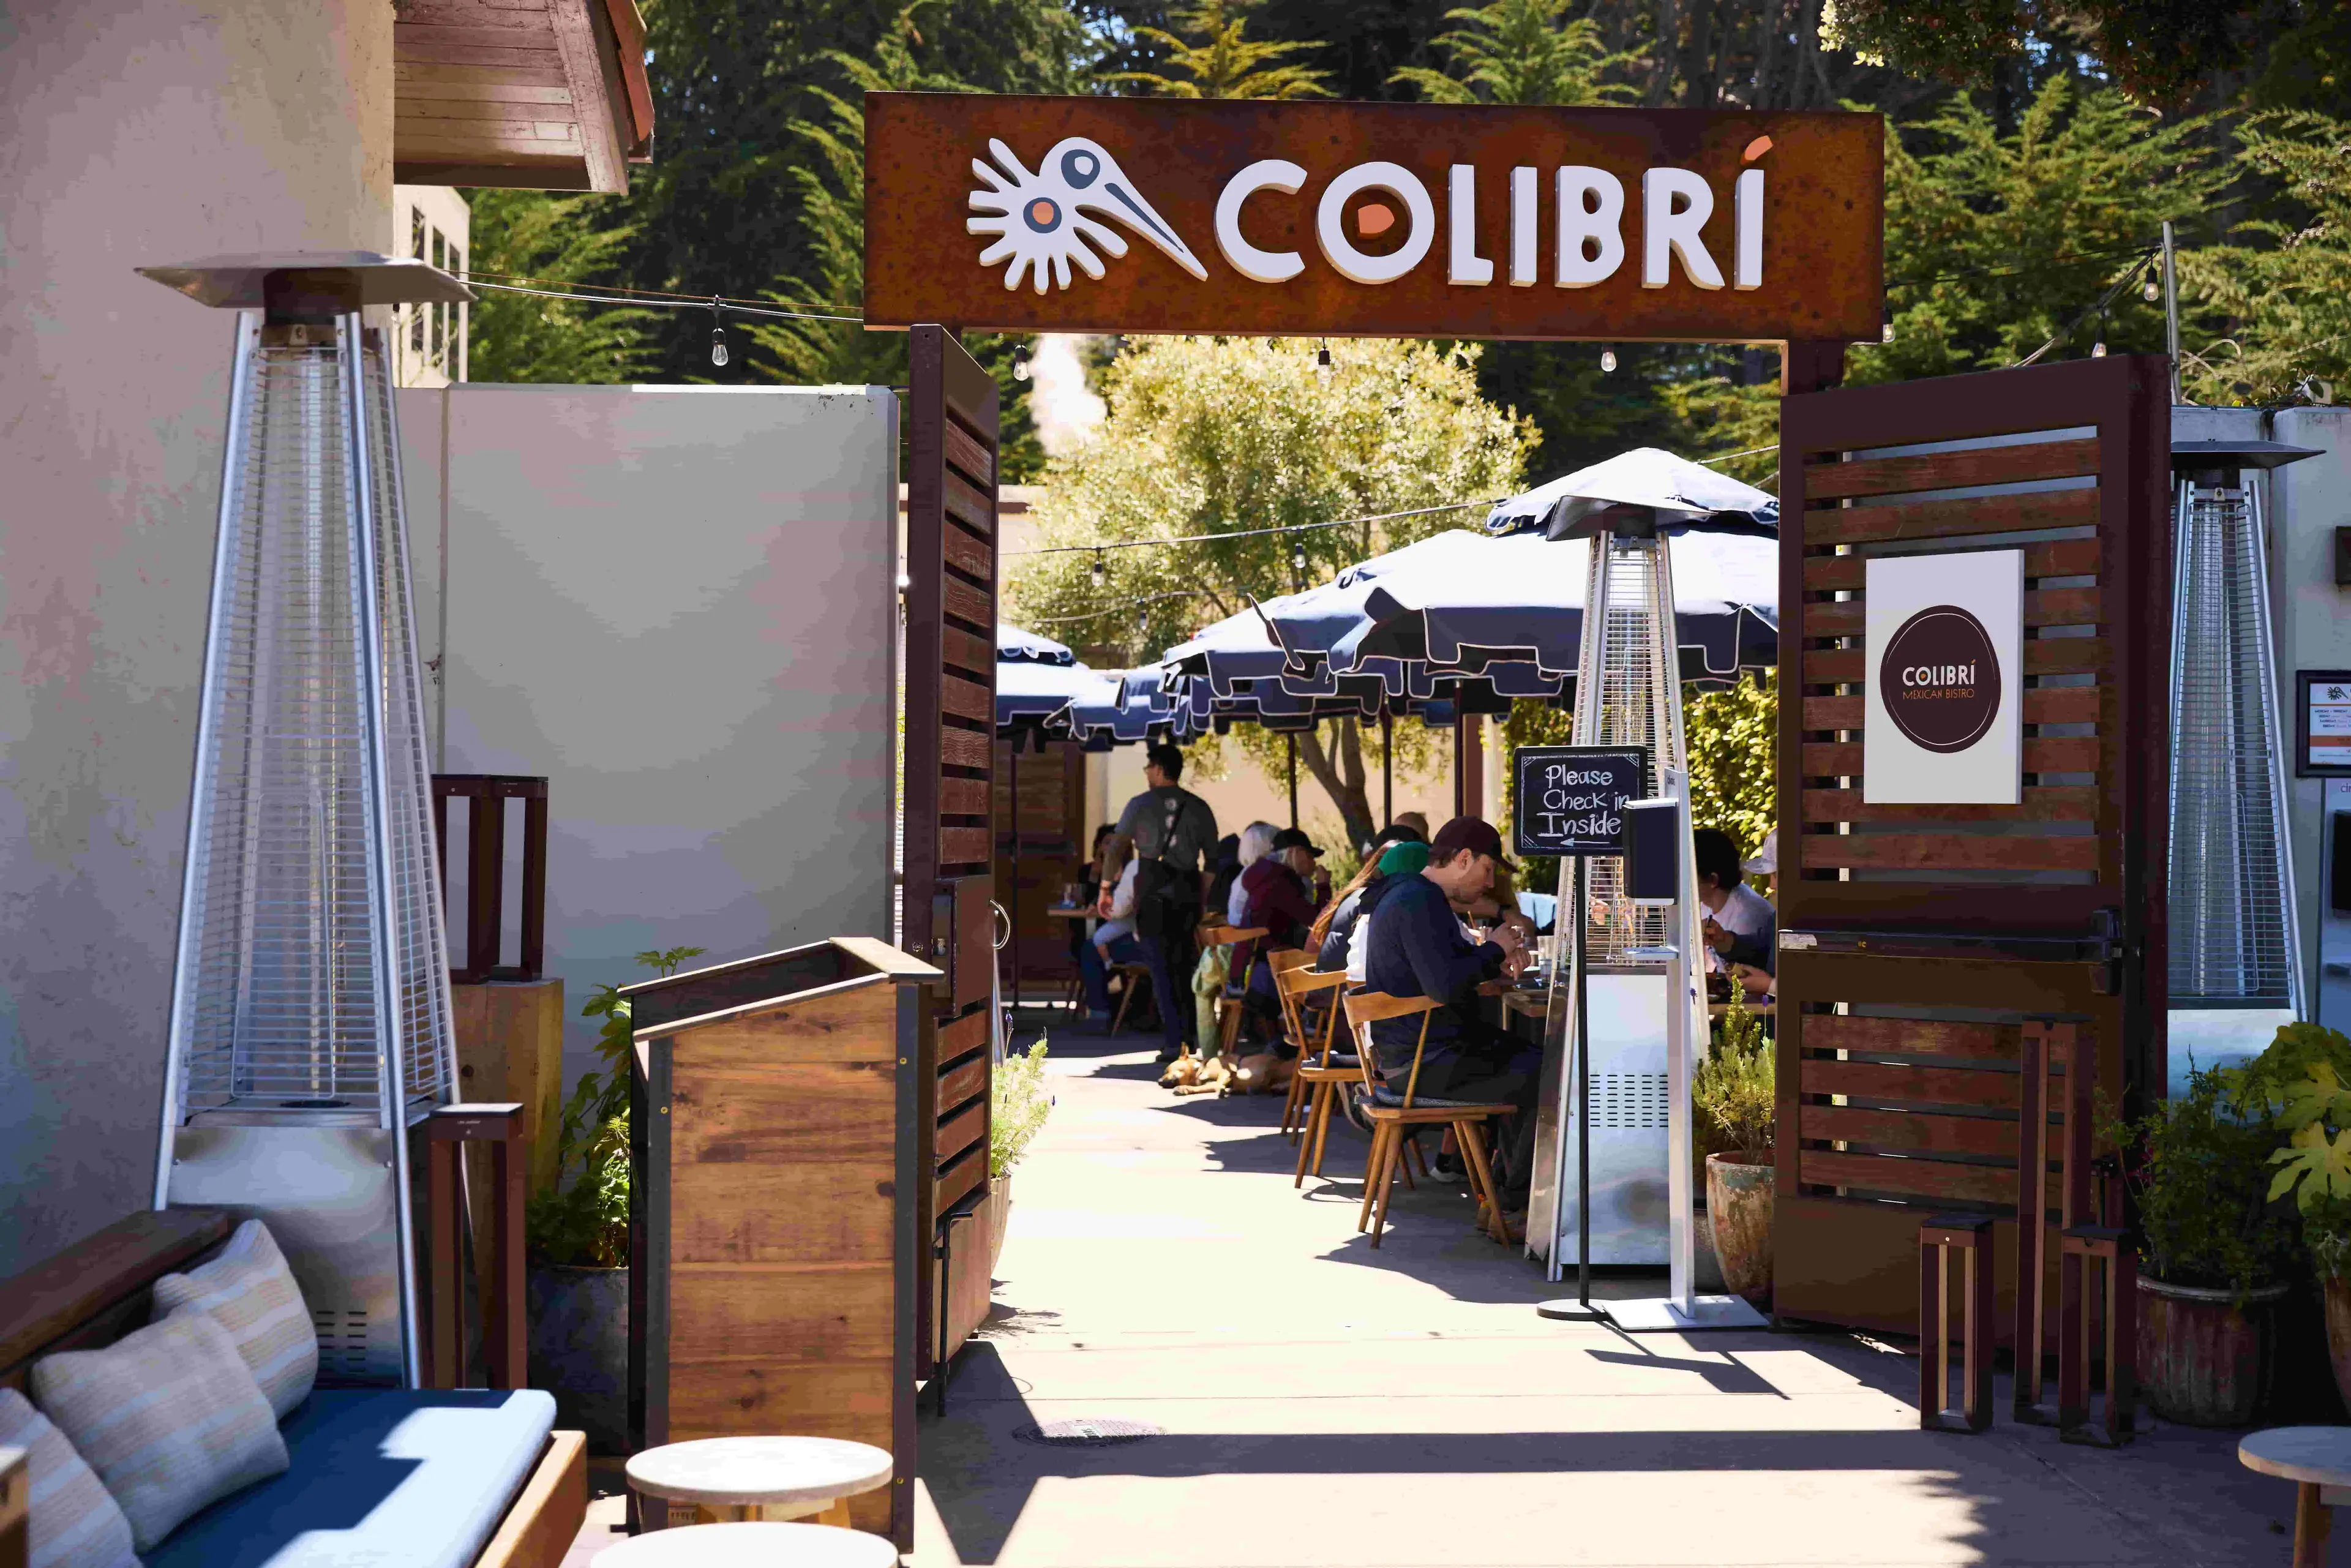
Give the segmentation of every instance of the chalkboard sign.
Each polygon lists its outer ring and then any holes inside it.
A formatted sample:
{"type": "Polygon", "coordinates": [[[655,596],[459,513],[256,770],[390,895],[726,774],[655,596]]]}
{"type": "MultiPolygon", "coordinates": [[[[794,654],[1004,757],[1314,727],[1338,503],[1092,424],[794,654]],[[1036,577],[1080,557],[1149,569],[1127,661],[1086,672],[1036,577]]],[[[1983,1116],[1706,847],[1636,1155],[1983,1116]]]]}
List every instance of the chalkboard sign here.
{"type": "Polygon", "coordinates": [[[1515,812],[1514,852],[1518,856],[1550,857],[1619,854],[1624,822],[1623,803],[1646,796],[1647,753],[1640,747],[1529,747],[1512,752],[1515,812]]]}

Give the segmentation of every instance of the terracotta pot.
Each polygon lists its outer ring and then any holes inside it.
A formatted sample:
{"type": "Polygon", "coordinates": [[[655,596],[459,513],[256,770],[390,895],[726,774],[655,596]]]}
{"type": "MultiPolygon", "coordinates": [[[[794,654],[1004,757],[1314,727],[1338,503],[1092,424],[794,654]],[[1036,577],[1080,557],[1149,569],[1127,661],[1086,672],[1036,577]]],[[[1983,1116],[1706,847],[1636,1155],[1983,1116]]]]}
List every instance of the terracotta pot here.
{"type": "Polygon", "coordinates": [[[2327,1344],[2337,1390],[2346,1405],[2351,1405],[2351,1281],[2336,1278],[2326,1280],[2324,1289],[2324,1311],[2327,1344]]]}
{"type": "Polygon", "coordinates": [[[2273,1361],[2271,1307],[2287,1292],[2283,1284],[2255,1290],[2241,1312],[2232,1290],[2175,1285],[2141,1275],[2138,1279],[2137,1375],[2138,1389],[2156,1414],[2186,1426],[2237,1427],[2250,1426],[2267,1389],[2273,1361]]]}
{"type": "Polygon", "coordinates": [[[1707,1157],[1708,1208],[1715,1250],[1726,1290],[1768,1312],[1772,1286],[1772,1240],[1776,1173],[1769,1153],[1752,1153],[1739,1156],[1714,1155],[1707,1157]]]}
{"type": "Polygon", "coordinates": [[[628,1406],[630,1270],[537,1265],[527,1277],[529,1386],[549,1390],[556,1398],[558,1427],[585,1431],[590,1453],[613,1456],[629,1452],[628,1406]]]}

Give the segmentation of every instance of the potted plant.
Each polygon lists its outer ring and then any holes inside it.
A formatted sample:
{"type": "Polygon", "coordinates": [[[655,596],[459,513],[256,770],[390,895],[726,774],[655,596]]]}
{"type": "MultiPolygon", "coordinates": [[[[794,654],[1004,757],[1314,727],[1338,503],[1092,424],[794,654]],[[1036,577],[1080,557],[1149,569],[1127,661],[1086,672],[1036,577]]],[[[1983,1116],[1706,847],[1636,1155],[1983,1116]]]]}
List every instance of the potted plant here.
{"type": "MultiPolygon", "coordinates": [[[[581,1014],[603,1019],[597,1049],[605,1070],[584,1073],[565,1106],[558,1127],[555,1177],[549,1188],[530,1201],[526,1216],[530,1383],[555,1394],[561,1425],[586,1432],[593,1452],[625,1453],[629,1445],[628,1406],[631,1009],[615,986],[604,984],[581,1014]]],[[[635,958],[665,977],[703,948],[684,947],[638,954],[635,958]]]]}
{"type": "Polygon", "coordinates": [[[2271,1158],[2281,1139],[2262,1094],[2241,1074],[2219,1071],[2192,1071],[2187,1094],[2160,1103],[2139,1119],[2109,1126],[2105,1134],[2123,1152],[2123,1175],[2134,1199],[2138,1241],[2137,1378],[2148,1404],[2159,1415],[2185,1425],[2239,1427],[2250,1424],[2267,1390],[2274,1363],[2273,1305],[2284,1296],[2294,1248],[2291,1218],[2272,1198],[2271,1158]]]}
{"type": "Polygon", "coordinates": [[[991,1277],[1002,1249],[1010,1206],[1011,1172],[1043,1125],[1054,1103],[1043,1072],[1049,1047],[1041,1038],[1026,1052],[1008,1052],[992,1076],[989,1163],[990,1192],[986,1209],[986,1234],[991,1277]]]}
{"type": "Polygon", "coordinates": [[[1775,1198],[1776,1092],[1773,1049],[1758,1019],[1735,989],[1715,1047],[1692,1077],[1692,1103],[1717,1151],[1706,1155],[1708,1214],[1725,1288],[1768,1312],[1772,1284],[1772,1237],[1775,1198]]]}
{"type": "Polygon", "coordinates": [[[2264,1053],[2241,1071],[2248,1092],[2260,1099],[2289,1142],[2268,1156],[2275,1171],[2269,1192],[2272,1198],[2294,1197],[2305,1248],[2322,1285],[2326,1337],[2337,1389],[2351,1403],[2351,1042],[2342,1033],[2305,1022],[2283,1026],[2264,1053]]]}

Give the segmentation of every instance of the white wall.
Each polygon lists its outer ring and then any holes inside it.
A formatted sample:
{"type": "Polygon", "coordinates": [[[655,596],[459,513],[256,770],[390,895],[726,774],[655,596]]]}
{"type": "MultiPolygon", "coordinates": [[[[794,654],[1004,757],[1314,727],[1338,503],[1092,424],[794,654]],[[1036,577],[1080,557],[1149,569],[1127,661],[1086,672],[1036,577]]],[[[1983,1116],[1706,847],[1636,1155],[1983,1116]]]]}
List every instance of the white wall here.
{"type": "MultiPolygon", "coordinates": [[[[2322,455],[2286,465],[2273,475],[2273,565],[2280,650],[2278,688],[2283,745],[2294,745],[2297,669],[2351,669],[2351,590],[2335,584],[2335,529],[2351,527],[2351,408],[2300,408],[2275,414],[2270,434],[2287,444],[2321,450],[2322,455]]],[[[2320,855],[2324,779],[2294,778],[2291,759],[2287,768],[2301,946],[2310,994],[2314,1001],[2322,977],[2314,960],[2327,870],[2320,855]]]]}
{"type": "MultiPolygon", "coordinates": [[[[593,1023],[577,1015],[597,984],[648,977],[631,959],[638,951],[698,945],[712,963],[837,935],[890,936],[896,403],[886,389],[511,386],[475,383],[399,393],[410,510],[423,575],[444,575],[418,594],[427,653],[443,653],[440,772],[542,775],[550,779],[547,972],[567,982],[569,1071],[592,1067],[593,1023]]],[[[462,869],[453,824],[452,881],[462,869]]]]}
{"type": "Polygon", "coordinates": [[[8,1273],[149,1201],[225,402],[232,321],[132,275],[132,267],[251,249],[390,247],[392,7],[384,0],[268,4],[261,0],[14,0],[0,8],[0,1274],[8,1273]]]}

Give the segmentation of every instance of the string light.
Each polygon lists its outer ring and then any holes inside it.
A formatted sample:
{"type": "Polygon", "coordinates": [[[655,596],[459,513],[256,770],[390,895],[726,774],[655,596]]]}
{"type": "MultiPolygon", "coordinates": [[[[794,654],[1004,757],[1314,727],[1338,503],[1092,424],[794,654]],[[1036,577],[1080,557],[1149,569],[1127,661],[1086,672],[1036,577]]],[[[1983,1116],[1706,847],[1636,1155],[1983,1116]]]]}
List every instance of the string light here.
{"type": "Polygon", "coordinates": [[[1107,572],[1106,559],[1101,551],[1097,549],[1091,571],[1094,584],[1099,588],[1106,581],[1107,572]]]}
{"type": "Polygon", "coordinates": [[[1600,367],[1604,373],[1613,373],[1618,368],[1618,359],[1613,346],[1607,346],[1603,349],[1600,358],[1600,367]]]}
{"type": "Polygon", "coordinates": [[[2095,359],[2106,357],[2109,350],[2105,341],[2107,320],[2105,311],[2100,311],[2098,330],[2091,350],[2091,357],[2095,359]]]}
{"type": "Polygon", "coordinates": [[[710,358],[713,366],[723,368],[729,362],[729,352],[723,324],[723,306],[715,296],[710,304],[714,323],[711,340],[710,358]]]}
{"type": "Polygon", "coordinates": [[[1319,347],[1316,361],[1315,374],[1327,378],[1333,373],[1332,358],[1326,340],[1319,347]]]}
{"type": "Polygon", "coordinates": [[[2158,277],[2158,268],[2151,260],[2144,275],[2140,294],[2143,300],[2153,305],[2161,298],[2161,288],[2158,277]]]}
{"type": "Polygon", "coordinates": [[[1025,344],[1016,346],[1013,353],[1011,370],[1014,379],[1024,383],[1030,380],[1031,374],[1029,348],[1025,344]]]}
{"type": "Polygon", "coordinates": [[[1302,578],[1307,567],[1307,559],[1302,546],[1294,546],[1291,559],[1291,566],[1294,573],[1302,578]]]}

